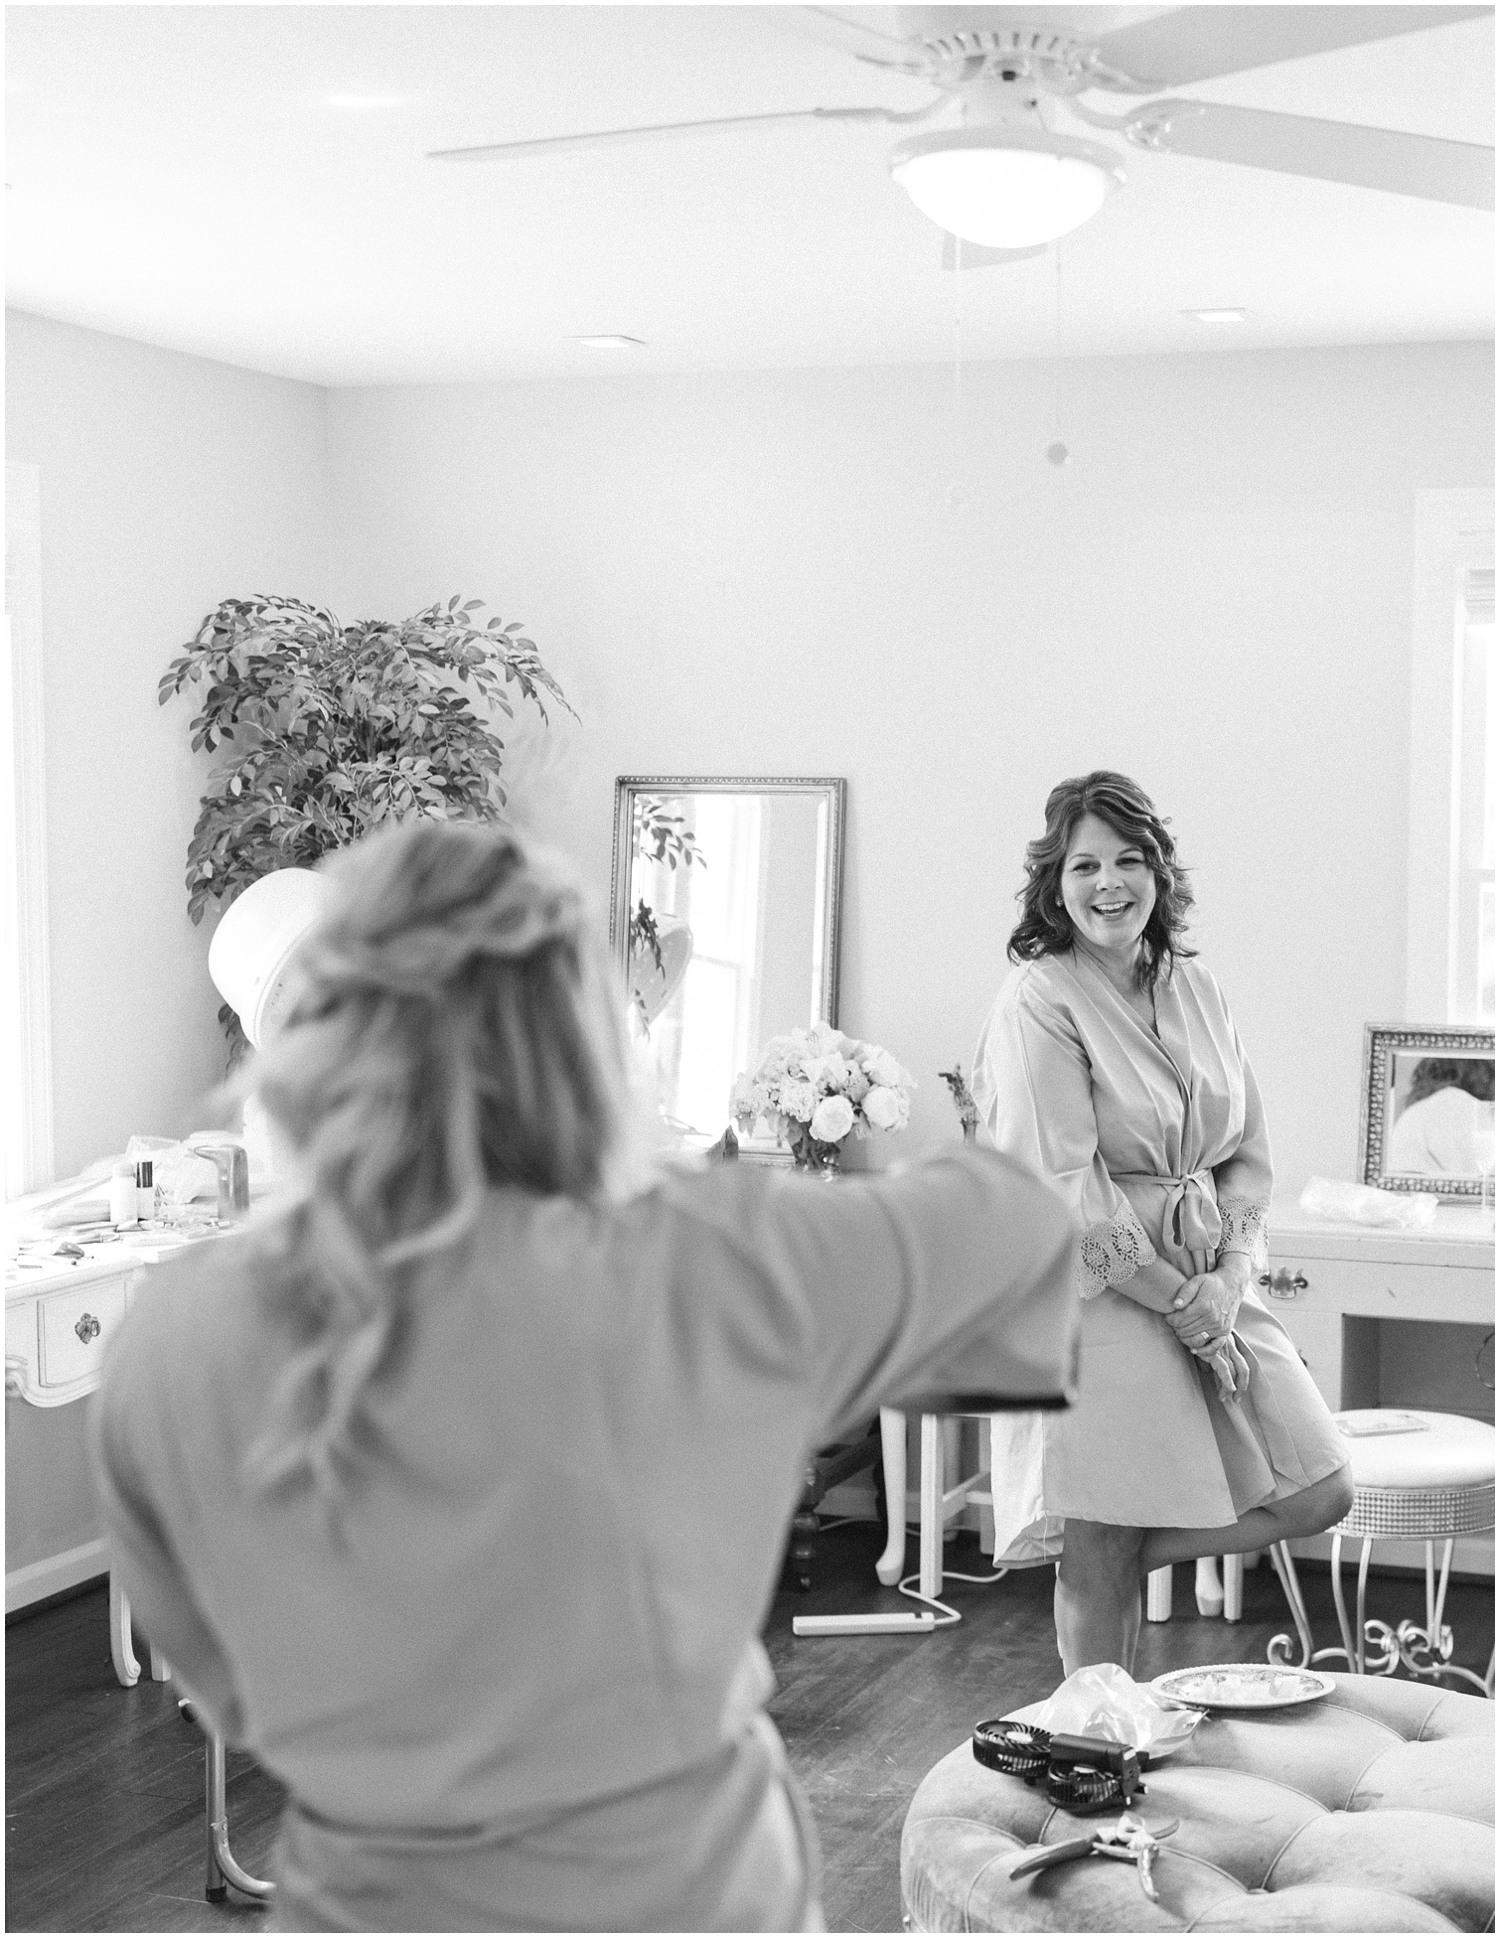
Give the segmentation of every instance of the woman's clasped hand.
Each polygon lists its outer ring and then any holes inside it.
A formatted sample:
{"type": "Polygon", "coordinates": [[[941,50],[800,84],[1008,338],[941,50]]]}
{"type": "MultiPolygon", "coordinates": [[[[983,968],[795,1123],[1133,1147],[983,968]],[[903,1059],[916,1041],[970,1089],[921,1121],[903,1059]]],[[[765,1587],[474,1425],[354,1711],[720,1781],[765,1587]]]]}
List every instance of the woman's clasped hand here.
{"type": "Polygon", "coordinates": [[[1195,1357],[1210,1365],[1217,1379],[1220,1399],[1232,1403],[1249,1388],[1249,1365],[1232,1331],[1249,1281],[1249,1260],[1246,1254],[1228,1254],[1214,1270],[1196,1274],[1185,1281],[1170,1310],[1162,1316],[1179,1341],[1195,1357]]]}

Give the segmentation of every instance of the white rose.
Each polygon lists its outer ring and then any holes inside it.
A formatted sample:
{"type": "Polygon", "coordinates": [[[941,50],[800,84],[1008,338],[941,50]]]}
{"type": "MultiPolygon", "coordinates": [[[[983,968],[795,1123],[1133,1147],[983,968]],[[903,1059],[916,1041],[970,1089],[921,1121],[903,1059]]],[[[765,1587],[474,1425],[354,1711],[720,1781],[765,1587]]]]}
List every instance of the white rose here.
{"type": "Polygon", "coordinates": [[[777,1096],[777,1106],[782,1113],[789,1117],[805,1123],[813,1116],[817,1105],[817,1093],[811,1084],[789,1077],[780,1084],[777,1096]]]}
{"type": "Polygon", "coordinates": [[[882,1087],[897,1088],[907,1074],[888,1050],[876,1048],[865,1060],[865,1068],[873,1083],[882,1087]]]}
{"type": "Polygon", "coordinates": [[[822,1099],[812,1115],[809,1129],[813,1138],[819,1142],[836,1143],[846,1136],[854,1125],[854,1110],[848,1099],[840,1094],[822,1099]]]}
{"type": "Polygon", "coordinates": [[[883,1131],[893,1130],[899,1123],[902,1115],[901,1098],[892,1087],[877,1084],[868,1091],[863,1100],[864,1114],[872,1126],[883,1131]]]}

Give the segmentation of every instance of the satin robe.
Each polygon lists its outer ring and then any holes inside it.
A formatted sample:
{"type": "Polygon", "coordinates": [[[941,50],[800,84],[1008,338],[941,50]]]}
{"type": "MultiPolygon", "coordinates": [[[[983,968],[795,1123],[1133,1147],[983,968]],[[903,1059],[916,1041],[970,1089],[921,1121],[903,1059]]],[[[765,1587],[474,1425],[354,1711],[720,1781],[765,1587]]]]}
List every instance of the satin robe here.
{"type": "Polygon", "coordinates": [[[1014,1163],[987,1152],[958,1152],[900,1175],[824,1186],[744,1163],[667,1179],[625,1206],[596,1206],[514,1190],[492,1191],[465,1251],[435,1266],[405,1300],[401,1350],[364,1396],[367,1456],[333,1540],[317,1499],[298,1487],[267,1496],[245,1483],[244,1465],[305,1334],[272,1296],[255,1232],[194,1248],[154,1269],[112,1343],[92,1421],[100,1498],[115,1567],[138,1617],[205,1719],[252,1752],[288,1791],[272,1917],[274,1930],[799,1930],[817,1922],[817,1842],[764,1705],[774,1688],[760,1637],[810,1452],[890,1404],[920,1410],[1068,1396],[1077,1323],[1066,1220],[1054,1197],[1014,1163]]]}
{"type": "Polygon", "coordinates": [[[1241,1251],[1263,1261],[1272,1182],[1271,1155],[1260,1094],[1221,990],[1197,959],[1179,959],[1156,993],[1156,1029],[1136,1012],[1081,944],[1074,952],[1022,964],[1007,977],[974,1054],[974,1093],[992,1141],[1052,1185],[1071,1213],[1077,1235],[1073,1283],[1084,1304],[1078,1403],[1065,1417],[998,1419],[993,1428],[997,1557],[1024,1560],[1057,1553],[1068,1516],[1132,1527],[1228,1525],[1252,1507],[1299,1491],[1344,1465],[1345,1452],[1326,1405],[1282,1328],[1251,1290],[1241,1306],[1235,1334],[1250,1368],[1250,1390],[1236,1403],[1221,1401],[1212,1371],[1186,1352],[1164,1319],[1117,1290],[1155,1256],[1189,1276],[1210,1269],[1222,1252],[1241,1251]]]}

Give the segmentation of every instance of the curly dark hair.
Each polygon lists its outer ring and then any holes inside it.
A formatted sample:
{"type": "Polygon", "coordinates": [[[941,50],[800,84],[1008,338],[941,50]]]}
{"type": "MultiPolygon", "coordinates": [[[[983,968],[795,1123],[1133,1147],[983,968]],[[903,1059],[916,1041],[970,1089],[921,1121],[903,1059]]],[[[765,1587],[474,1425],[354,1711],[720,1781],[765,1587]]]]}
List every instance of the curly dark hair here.
{"type": "Polygon", "coordinates": [[[1495,1094],[1494,1059],[1482,1056],[1448,1058],[1436,1057],[1423,1059],[1415,1065],[1401,1112],[1444,1088],[1454,1088],[1464,1091],[1481,1102],[1493,1102],[1495,1094]]]}
{"type": "Polygon", "coordinates": [[[1175,845],[1154,805],[1137,783],[1114,771],[1097,770],[1055,785],[1046,801],[1044,834],[1028,844],[1025,860],[1027,883],[1018,893],[1023,913],[1009,940],[1007,954],[1014,963],[1069,952],[1075,943],[1075,931],[1063,905],[1060,884],[1063,864],[1077,823],[1091,813],[1109,824],[1123,839],[1138,845],[1155,878],[1156,900],[1143,934],[1137,981],[1142,989],[1151,986],[1159,975],[1170,975],[1173,960],[1197,953],[1185,944],[1186,916],[1194,901],[1186,869],[1176,860],[1175,845]]]}

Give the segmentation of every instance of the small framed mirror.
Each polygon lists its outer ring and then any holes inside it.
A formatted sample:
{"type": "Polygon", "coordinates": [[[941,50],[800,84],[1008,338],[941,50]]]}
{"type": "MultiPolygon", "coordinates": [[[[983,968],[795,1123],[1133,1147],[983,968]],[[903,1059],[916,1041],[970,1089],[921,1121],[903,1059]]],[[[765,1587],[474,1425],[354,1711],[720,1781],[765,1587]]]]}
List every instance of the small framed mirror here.
{"type": "MultiPolygon", "coordinates": [[[[823,1022],[836,1027],[845,781],[836,778],[622,776],[617,779],[611,898],[611,941],[629,992],[631,1027],[655,1070],[661,1109],[669,1126],[689,1148],[707,1148],[728,1126],[730,1087],[773,1035],[823,1022]]],[[[770,1156],[779,1150],[774,1140],[759,1136],[741,1143],[750,1154],[770,1156]]]]}
{"type": "Polygon", "coordinates": [[[1495,1169],[1495,1075],[1494,1030],[1474,1027],[1438,1025],[1421,1027],[1367,1025],[1365,1038],[1360,1137],[1361,1181],[1387,1190],[1432,1193],[1448,1198],[1482,1200],[1495,1169]]]}

